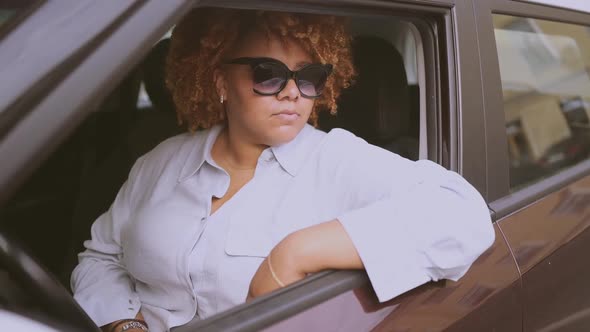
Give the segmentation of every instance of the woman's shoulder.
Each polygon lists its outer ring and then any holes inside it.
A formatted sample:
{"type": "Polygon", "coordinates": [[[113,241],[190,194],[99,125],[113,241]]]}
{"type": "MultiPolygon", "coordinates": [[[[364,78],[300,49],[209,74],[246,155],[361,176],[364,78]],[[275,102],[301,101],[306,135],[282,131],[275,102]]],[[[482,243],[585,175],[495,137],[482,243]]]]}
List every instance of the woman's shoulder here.
{"type": "Polygon", "coordinates": [[[159,173],[164,169],[169,169],[173,170],[182,168],[187,157],[196,145],[197,146],[204,144],[209,132],[209,129],[192,133],[186,132],[166,139],[160,143],[150,151],[138,159],[138,162],[141,161],[143,168],[150,171],[150,174],[154,172],[159,173]]]}
{"type": "Polygon", "coordinates": [[[332,162],[344,162],[348,163],[352,161],[357,161],[363,163],[385,163],[396,162],[403,158],[396,154],[381,147],[369,143],[364,139],[347,130],[339,128],[334,128],[328,132],[324,138],[325,142],[321,151],[321,155],[332,162]]]}
{"type": "Polygon", "coordinates": [[[335,141],[348,140],[355,140],[362,139],[357,136],[351,132],[345,129],[341,128],[333,128],[327,133],[326,138],[327,139],[335,141]]]}
{"type": "Polygon", "coordinates": [[[204,130],[193,133],[186,132],[175,136],[170,137],[161,142],[144,156],[150,159],[168,159],[182,151],[183,149],[187,149],[205,139],[208,130],[204,130]]]}
{"type": "Polygon", "coordinates": [[[340,128],[333,128],[325,135],[324,140],[325,144],[323,144],[324,148],[324,153],[341,155],[342,154],[349,155],[360,149],[368,148],[369,144],[365,140],[357,136],[353,133],[347,130],[340,128]]]}

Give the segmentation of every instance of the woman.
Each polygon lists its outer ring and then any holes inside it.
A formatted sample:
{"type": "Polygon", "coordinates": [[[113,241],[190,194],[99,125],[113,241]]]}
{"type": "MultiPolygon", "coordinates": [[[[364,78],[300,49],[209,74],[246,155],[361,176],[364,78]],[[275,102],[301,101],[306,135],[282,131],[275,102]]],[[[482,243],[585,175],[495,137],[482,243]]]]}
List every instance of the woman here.
{"type": "Polygon", "coordinates": [[[338,95],[353,77],[349,41],[340,18],[284,13],[208,9],[192,12],[174,30],[167,65],[167,79],[180,119],[187,122],[191,133],[170,138],[138,160],[110,209],[93,224],[91,237],[71,278],[76,299],[98,325],[109,331],[142,330],[161,331],[184,324],[196,316],[200,319],[304,278],[308,274],[327,269],[365,269],[380,301],[385,301],[431,280],[460,278],[476,258],[493,243],[494,235],[486,204],[476,190],[458,175],[428,161],[412,162],[370,144],[339,128],[327,134],[313,128],[319,111],[335,111],[338,95]]]}

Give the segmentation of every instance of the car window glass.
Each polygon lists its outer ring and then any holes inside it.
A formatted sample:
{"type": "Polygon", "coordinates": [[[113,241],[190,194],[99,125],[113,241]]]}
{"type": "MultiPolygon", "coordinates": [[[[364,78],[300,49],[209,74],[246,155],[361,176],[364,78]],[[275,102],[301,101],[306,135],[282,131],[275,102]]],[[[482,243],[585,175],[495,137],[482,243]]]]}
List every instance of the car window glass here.
{"type": "Polygon", "coordinates": [[[497,46],[502,84],[506,130],[510,160],[510,188],[514,190],[544,178],[588,158],[590,150],[590,77],[588,70],[590,66],[590,27],[515,16],[494,15],[495,35],[497,46]]]}
{"type": "MultiPolygon", "coordinates": [[[[148,109],[154,107],[157,102],[152,100],[155,96],[150,97],[150,95],[147,90],[145,81],[152,79],[162,81],[164,72],[161,70],[159,76],[156,77],[144,74],[144,78],[140,85],[139,96],[136,105],[138,109],[148,109]]],[[[160,41],[157,43],[160,43],[170,38],[174,27],[171,27],[165,35],[161,37],[160,41]]],[[[157,66],[162,67],[162,62],[155,64],[151,63],[147,60],[145,61],[149,63],[143,66],[147,68],[149,66],[153,67],[157,66]]],[[[160,61],[164,61],[161,58],[160,61]]],[[[153,73],[153,69],[151,72],[153,73]]]]}
{"type": "Polygon", "coordinates": [[[2,26],[4,24],[12,17],[16,14],[16,10],[10,9],[0,9],[0,26],[2,26]]]}

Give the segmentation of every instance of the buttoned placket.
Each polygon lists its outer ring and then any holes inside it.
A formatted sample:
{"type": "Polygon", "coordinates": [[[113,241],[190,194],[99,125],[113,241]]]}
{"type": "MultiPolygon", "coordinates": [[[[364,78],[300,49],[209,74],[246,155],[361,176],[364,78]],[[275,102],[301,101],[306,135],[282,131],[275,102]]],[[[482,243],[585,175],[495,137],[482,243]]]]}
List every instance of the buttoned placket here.
{"type": "Polygon", "coordinates": [[[189,244],[183,258],[184,264],[184,271],[182,272],[182,276],[185,282],[187,288],[187,292],[190,296],[190,300],[192,307],[191,313],[190,317],[186,317],[185,321],[179,323],[178,325],[182,325],[188,322],[194,317],[197,312],[198,308],[198,304],[192,281],[190,274],[190,255],[193,250],[201,237],[205,229],[206,225],[206,218],[207,217],[203,216],[200,221],[200,227],[195,227],[196,229],[195,233],[191,238],[193,239],[189,244]]]}
{"type": "MultiPolygon", "coordinates": [[[[225,173],[226,178],[224,182],[216,181],[211,182],[220,184],[215,188],[200,188],[197,179],[199,171],[197,173],[190,177],[183,185],[195,186],[195,190],[200,193],[197,196],[197,201],[205,202],[206,206],[205,212],[198,222],[200,223],[199,227],[195,227],[195,230],[192,239],[188,245],[183,258],[184,263],[183,264],[184,268],[181,277],[185,282],[192,306],[192,315],[177,325],[183,325],[192,319],[198,311],[198,302],[194,287],[190,273],[190,256],[200,240],[207,226],[207,222],[211,213],[211,202],[213,194],[222,195],[227,189],[229,185],[229,176],[225,173]]],[[[214,174],[217,172],[224,172],[216,166],[204,164],[206,175],[203,175],[209,179],[221,176],[221,174],[214,174]]]]}
{"type": "MultiPolygon", "coordinates": [[[[193,251],[198,249],[197,255],[203,255],[203,259],[199,261],[201,265],[199,269],[205,272],[210,268],[212,270],[216,270],[215,261],[211,262],[210,257],[208,250],[212,249],[204,242],[200,245],[199,241],[211,241],[209,233],[218,231],[207,230],[212,227],[219,227],[223,220],[225,211],[219,211],[210,216],[203,218],[204,220],[201,235],[194,247],[193,251]],[[204,233],[209,231],[208,240],[202,239],[204,233]]],[[[196,276],[200,279],[196,283],[203,282],[207,284],[213,284],[216,288],[218,284],[216,276],[209,273],[201,273],[196,276]]],[[[198,287],[192,287],[196,285],[191,280],[191,284],[193,297],[196,299],[197,305],[199,305],[199,295],[197,293],[198,287]]],[[[207,305],[215,304],[215,302],[211,303],[204,303],[207,305]]],[[[191,274],[191,270],[189,267],[189,279],[191,274]]],[[[192,252],[189,254],[192,255],[196,253],[192,252]]]]}
{"type": "MultiPolygon", "coordinates": [[[[203,192],[203,195],[199,195],[201,199],[205,200],[207,206],[205,215],[199,219],[200,226],[195,233],[185,257],[186,262],[185,279],[192,302],[193,306],[193,314],[191,320],[198,311],[198,296],[195,291],[194,285],[191,277],[190,256],[197,246],[211,219],[216,217],[217,211],[211,216],[212,202],[212,196],[222,197],[229,187],[229,174],[225,171],[213,161],[211,159],[210,163],[202,165],[208,168],[207,172],[209,176],[209,180],[223,175],[224,181],[215,181],[218,185],[214,188],[209,188],[210,192],[203,192]],[[214,176],[211,171],[217,173],[214,176]]],[[[261,154],[258,160],[257,166],[255,170],[255,176],[229,201],[219,208],[229,208],[225,205],[230,203],[234,204],[236,202],[231,202],[240,193],[242,193],[256,178],[262,176],[261,172],[264,172],[276,159],[271,148],[267,148],[261,154]]]]}

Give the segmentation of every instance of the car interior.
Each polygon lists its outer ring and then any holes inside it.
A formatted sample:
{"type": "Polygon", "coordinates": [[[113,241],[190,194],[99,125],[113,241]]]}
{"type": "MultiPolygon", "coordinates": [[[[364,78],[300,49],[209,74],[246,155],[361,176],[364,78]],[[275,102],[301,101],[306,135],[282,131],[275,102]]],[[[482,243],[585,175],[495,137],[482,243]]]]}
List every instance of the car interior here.
{"type": "MultiPolygon", "coordinates": [[[[77,262],[77,254],[83,250],[83,241],[90,237],[90,228],[95,219],[108,209],[136,159],[167,138],[186,131],[179,126],[171,97],[164,84],[164,62],[169,43],[168,37],[163,37],[149,53],[113,90],[101,104],[51,156],[0,210],[0,232],[19,244],[53,275],[69,291],[69,277],[77,262]]],[[[334,117],[325,112],[320,117],[319,129],[327,131],[337,127],[347,129],[371,143],[410,159],[417,160],[424,151],[420,151],[421,120],[419,84],[416,74],[417,35],[412,31],[410,23],[388,18],[365,18],[351,18],[351,28],[353,36],[353,60],[358,72],[354,85],[343,93],[338,103],[338,114],[334,117]]],[[[15,286],[1,289],[0,294],[0,307],[14,302],[31,307],[31,299],[27,299],[24,290],[15,286]],[[23,298],[22,302],[15,302],[14,298],[23,298]]],[[[0,267],[0,279],[8,280],[15,277],[5,274],[0,267]]],[[[7,264],[0,259],[0,266],[7,264]]]]}

